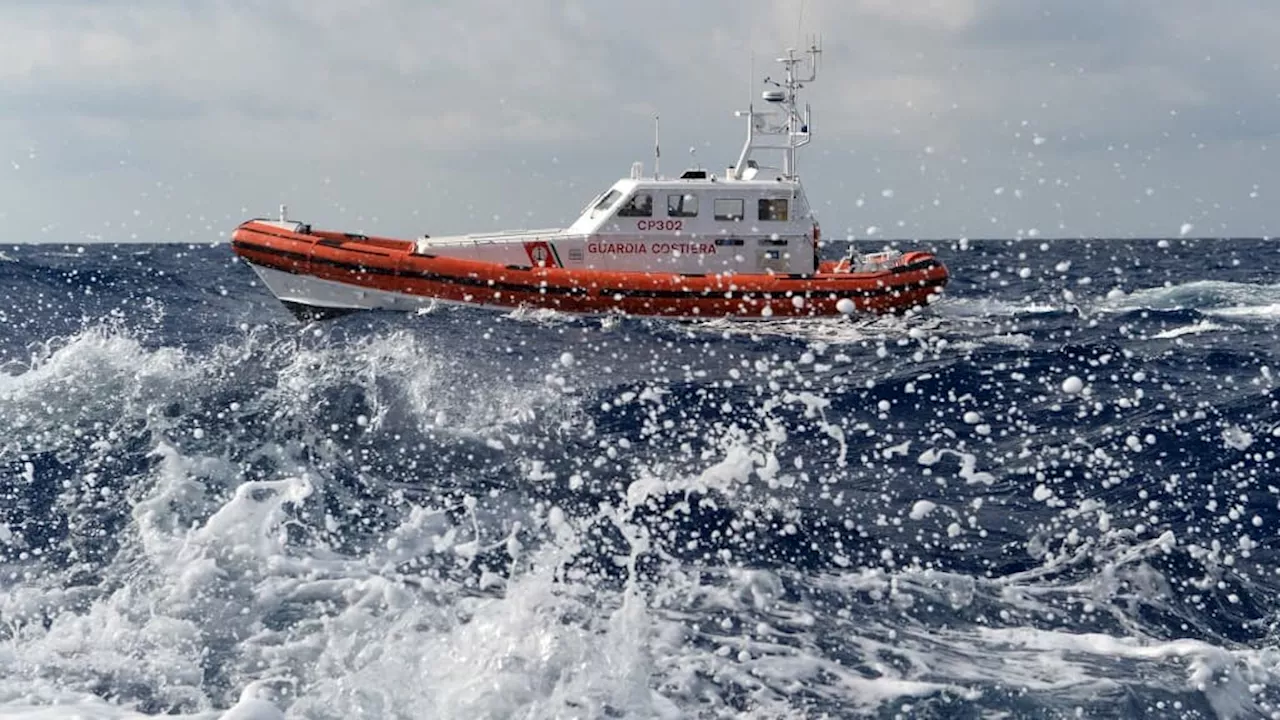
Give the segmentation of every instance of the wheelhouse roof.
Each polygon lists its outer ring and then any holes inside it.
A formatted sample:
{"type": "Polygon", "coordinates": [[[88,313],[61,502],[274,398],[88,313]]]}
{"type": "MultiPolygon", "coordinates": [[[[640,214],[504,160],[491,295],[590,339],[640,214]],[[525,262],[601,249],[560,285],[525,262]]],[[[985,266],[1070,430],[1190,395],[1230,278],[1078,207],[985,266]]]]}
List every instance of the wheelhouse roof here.
{"type": "Polygon", "coordinates": [[[781,189],[789,192],[800,188],[800,181],[777,178],[763,179],[759,177],[741,180],[719,176],[704,178],[638,178],[628,178],[619,180],[610,188],[622,192],[629,192],[636,189],[686,189],[691,187],[720,189],[755,190],[776,190],[781,189]]]}

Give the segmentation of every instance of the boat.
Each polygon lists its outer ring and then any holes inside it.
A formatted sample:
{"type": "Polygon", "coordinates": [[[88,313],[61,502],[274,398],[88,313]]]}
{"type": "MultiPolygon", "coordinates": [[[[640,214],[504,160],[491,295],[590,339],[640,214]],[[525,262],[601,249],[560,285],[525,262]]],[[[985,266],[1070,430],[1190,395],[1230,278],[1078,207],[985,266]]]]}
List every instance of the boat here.
{"type": "Polygon", "coordinates": [[[821,228],[807,200],[796,166],[797,151],[812,141],[811,111],[807,103],[801,113],[797,98],[802,87],[816,79],[821,49],[814,42],[803,55],[790,48],[779,60],[786,72],[783,81],[765,79],[764,108],[737,112],[746,118],[746,139],[736,163],[720,173],[694,166],[671,178],[660,175],[660,147],[655,137],[654,172],[646,174],[642,163],[588,203],[576,220],[566,228],[402,239],[312,228],[309,224],[289,218],[285,205],[276,219],[258,218],[241,223],[232,234],[232,250],[252,267],[272,294],[299,317],[324,318],[360,310],[416,310],[447,302],[503,309],[546,309],[585,315],[615,314],[685,318],[762,318],[908,312],[934,301],[948,282],[949,272],[932,252],[892,250],[825,260],[820,257],[821,228]],[[781,159],[780,167],[761,164],[765,154],[781,159]]]}

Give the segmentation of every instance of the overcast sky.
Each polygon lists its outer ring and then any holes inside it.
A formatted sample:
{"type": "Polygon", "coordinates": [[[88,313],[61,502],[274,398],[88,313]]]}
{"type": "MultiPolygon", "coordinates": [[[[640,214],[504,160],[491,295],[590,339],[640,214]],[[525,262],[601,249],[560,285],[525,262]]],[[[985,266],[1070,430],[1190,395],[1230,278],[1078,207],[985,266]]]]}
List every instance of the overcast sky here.
{"type": "Polygon", "coordinates": [[[800,156],[799,168],[826,234],[861,237],[1126,236],[1210,235],[1280,235],[1280,3],[1263,0],[685,0],[227,0],[3,0],[0,4],[0,217],[7,241],[214,241],[247,216],[273,214],[281,201],[314,225],[404,236],[568,224],[586,202],[641,160],[652,167],[653,114],[661,114],[664,173],[695,163],[721,170],[736,159],[744,131],[733,115],[763,88],[749,77],[777,71],[771,58],[815,31],[824,38],[823,68],[806,96],[813,105],[815,140],[800,156]]]}

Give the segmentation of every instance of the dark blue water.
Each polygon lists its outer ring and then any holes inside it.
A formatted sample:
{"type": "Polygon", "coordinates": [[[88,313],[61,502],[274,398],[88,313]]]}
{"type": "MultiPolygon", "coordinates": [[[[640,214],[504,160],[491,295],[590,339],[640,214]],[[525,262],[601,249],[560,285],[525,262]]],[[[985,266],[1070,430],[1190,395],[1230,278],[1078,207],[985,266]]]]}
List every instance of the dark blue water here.
{"type": "Polygon", "coordinates": [[[448,308],[412,315],[373,313],[307,325],[293,320],[225,246],[16,246],[0,257],[0,711],[123,718],[125,711],[216,717],[225,707],[302,717],[1275,717],[1280,710],[1278,511],[1280,244],[1259,240],[1036,241],[935,243],[954,277],[942,302],[907,317],[744,323],[600,319],[448,308]]]}

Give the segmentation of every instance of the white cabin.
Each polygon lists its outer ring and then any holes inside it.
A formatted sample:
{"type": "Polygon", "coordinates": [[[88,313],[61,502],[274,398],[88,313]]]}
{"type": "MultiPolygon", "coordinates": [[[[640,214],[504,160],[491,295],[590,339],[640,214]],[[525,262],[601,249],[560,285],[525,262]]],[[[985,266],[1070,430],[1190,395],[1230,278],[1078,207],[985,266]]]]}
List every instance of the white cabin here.
{"type": "Polygon", "coordinates": [[[763,273],[808,274],[817,272],[819,229],[795,169],[795,151],[811,141],[808,107],[802,117],[796,105],[796,91],[816,76],[818,47],[809,48],[811,76],[796,79],[793,70],[800,61],[792,51],[778,61],[786,65],[786,80],[762,95],[773,111],[738,113],[747,117],[747,139],[737,163],[721,175],[702,169],[687,169],[678,178],[645,177],[640,162],[633,165],[631,176],[620,180],[588,203],[577,220],[564,229],[421,238],[417,243],[417,253],[452,256],[516,266],[552,266],[573,269],[649,272],[758,274],[763,273]],[[761,166],[751,157],[756,150],[782,153],[781,168],[761,166]]]}

